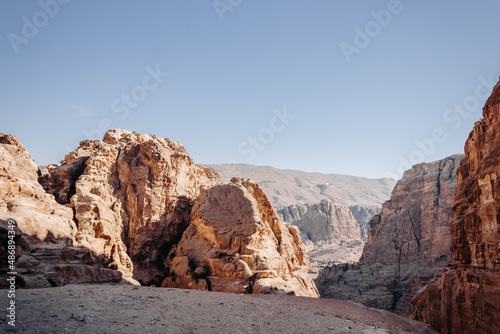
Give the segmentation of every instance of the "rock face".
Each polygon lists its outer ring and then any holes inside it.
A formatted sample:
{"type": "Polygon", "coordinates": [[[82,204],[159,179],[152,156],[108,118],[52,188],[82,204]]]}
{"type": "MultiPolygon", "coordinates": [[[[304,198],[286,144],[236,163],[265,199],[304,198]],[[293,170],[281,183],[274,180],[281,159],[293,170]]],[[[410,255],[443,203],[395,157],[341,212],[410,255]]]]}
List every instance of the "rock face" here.
{"type": "Polygon", "coordinates": [[[64,164],[39,169],[15,136],[0,134],[0,242],[0,276],[11,271],[7,259],[9,232],[16,243],[15,269],[19,274],[18,285],[30,287],[47,287],[73,282],[116,281],[121,279],[148,284],[174,286],[226,292],[267,293],[283,293],[317,297],[318,293],[313,281],[306,274],[309,265],[298,230],[282,223],[263,191],[253,182],[240,180],[231,185],[221,185],[217,172],[201,165],[195,165],[181,144],[163,138],[121,130],[109,130],[102,140],[83,141],[77,149],[66,156],[64,164]],[[13,219],[19,224],[15,227],[9,219],[13,219]]]}
{"type": "Polygon", "coordinates": [[[331,198],[322,201],[316,204],[292,205],[278,210],[278,213],[285,222],[296,226],[300,229],[301,236],[304,241],[310,241],[314,243],[327,243],[361,239],[361,231],[357,222],[348,208],[340,204],[331,198]]]}
{"type": "Polygon", "coordinates": [[[361,230],[361,236],[362,240],[366,240],[368,235],[369,225],[370,220],[374,215],[379,214],[381,210],[381,206],[357,205],[350,205],[349,209],[359,225],[361,230]]]}
{"type": "Polygon", "coordinates": [[[347,262],[357,262],[361,254],[363,244],[360,226],[348,208],[339,204],[338,202],[330,198],[315,204],[297,204],[282,208],[277,211],[279,216],[287,223],[298,227],[308,255],[312,267],[309,271],[313,278],[317,275],[322,268],[329,265],[347,262]]]}
{"type": "Polygon", "coordinates": [[[411,303],[412,318],[426,322],[443,333],[500,333],[500,325],[500,178],[500,83],[497,83],[483,109],[483,119],[476,123],[465,144],[466,157],[462,160],[458,173],[458,184],[454,208],[455,216],[450,225],[453,244],[452,248],[455,265],[448,268],[437,278],[416,294],[411,303]]]}
{"type": "Polygon", "coordinates": [[[225,182],[236,176],[252,179],[258,183],[280,215],[287,223],[300,225],[301,233],[311,265],[310,273],[314,278],[324,266],[341,263],[358,261],[365,241],[367,237],[368,223],[373,215],[380,212],[381,204],[388,199],[396,181],[392,179],[370,179],[359,177],[333,174],[311,173],[293,170],[281,170],[273,167],[255,166],[243,164],[227,164],[223,165],[209,165],[220,173],[221,179],[225,182]],[[343,210],[338,216],[339,208],[348,206],[361,229],[361,237],[353,237],[353,233],[357,235],[357,228],[352,225],[352,216],[343,210]],[[308,232],[314,240],[317,234],[319,239],[313,242],[307,236],[308,232]],[[349,230],[339,230],[338,226],[346,226],[349,230]],[[331,202],[332,197],[336,202],[331,202]],[[319,235],[324,232],[325,236],[319,235]]]}
{"type": "Polygon", "coordinates": [[[182,234],[189,224],[189,218],[193,201],[203,190],[219,183],[218,173],[200,165],[195,165],[182,144],[163,138],[121,130],[109,130],[102,140],[84,140],[77,149],[66,156],[66,163],[52,171],[50,177],[43,180],[44,187],[63,204],[70,202],[75,211],[75,217],[78,223],[77,241],[86,246],[113,259],[114,265],[126,276],[132,277],[144,284],[160,284],[168,270],[166,263],[167,257],[172,247],[180,241],[182,234]]]}
{"type": "Polygon", "coordinates": [[[287,225],[281,221],[261,188],[253,180],[233,179],[231,184],[215,186],[205,191],[195,202],[191,215],[191,224],[185,232],[173,255],[171,275],[163,282],[163,286],[238,293],[279,293],[313,297],[319,297],[313,280],[307,276],[308,262],[298,229],[287,225]]]}
{"type": "Polygon", "coordinates": [[[372,218],[367,240],[359,263],[354,265],[344,264],[327,268],[321,273],[316,282],[322,297],[348,299],[370,306],[403,314],[408,307],[408,303],[416,291],[438,275],[453,260],[450,249],[451,241],[448,224],[452,219],[451,207],[454,201],[457,180],[456,171],[463,156],[456,155],[436,162],[419,164],[412,167],[397,184],[393,191],[391,199],[383,204],[381,213],[372,218]]]}
{"type": "Polygon", "coordinates": [[[0,240],[2,240],[0,270],[1,282],[0,286],[4,286],[6,282],[2,274],[12,271],[17,272],[16,282],[19,286],[28,287],[47,287],[59,285],[70,282],[88,282],[120,280],[122,276],[120,272],[108,268],[109,260],[104,254],[97,254],[91,249],[79,244],[76,240],[78,229],[77,225],[73,220],[73,209],[57,203],[52,195],[47,194],[38,182],[37,166],[24,147],[17,138],[11,135],[0,134],[0,240]],[[15,269],[9,268],[6,245],[8,240],[9,231],[14,231],[15,253],[16,258],[15,269]],[[10,219],[15,220],[16,224],[7,224],[10,219]]]}

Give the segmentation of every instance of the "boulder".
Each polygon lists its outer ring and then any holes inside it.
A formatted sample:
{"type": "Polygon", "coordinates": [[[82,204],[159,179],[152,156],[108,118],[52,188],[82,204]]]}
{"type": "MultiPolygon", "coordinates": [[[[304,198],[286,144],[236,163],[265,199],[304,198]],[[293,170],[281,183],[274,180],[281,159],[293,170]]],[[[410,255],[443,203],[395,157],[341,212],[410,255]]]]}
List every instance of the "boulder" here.
{"type": "Polygon", "coordinates": [[[260,187],[254,181],[234,178],[231,184],[220,185],[207,189],[195,202],[191,215],[191,224],[187,229],[172,255],[172,269],[169,277],[163,282],[162,286],[237,293],[289,294],[301,296],[319,297],[313,280],[306,275],[309,263],[297,228],[283,223],[260,187]]]}

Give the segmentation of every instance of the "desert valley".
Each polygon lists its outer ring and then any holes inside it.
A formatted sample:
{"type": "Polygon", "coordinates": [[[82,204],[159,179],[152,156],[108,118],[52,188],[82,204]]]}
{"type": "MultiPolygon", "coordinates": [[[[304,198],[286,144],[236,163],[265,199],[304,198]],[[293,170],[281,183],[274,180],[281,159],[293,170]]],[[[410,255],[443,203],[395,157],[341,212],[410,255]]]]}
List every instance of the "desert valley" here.
{"type": "Polygon", "coordinates": [[[282,332],[359,333],[500,333],[500,227],[499,223],[500,125],[500,84],[496,85],[483,110],[483,119],[476,123],[465,145],[465,155],[458,154],[436,162],[416,164],[399,181],[303,172],[247,165],[196,165],[180,143],[164,138],[117,129],[107,131],[102,140],[85,140],[58,165],[38,166],[15,135],[0,134],[0,268],[3,311],[1,325],[4,331],[36,333],[136,332],[139,328],[147,332],[210,333],[277,333],[282,332]]]}
{"type": "Polygon", "coordinates": [[[122,333],[211,334],[334,334],[500,334],[500,44],[496,43],[500,2],[383,0],[358,1],[304,0],[115,1],[25,0],[0,2],[0,333],[38,334],[118,334],[122,333]]]}

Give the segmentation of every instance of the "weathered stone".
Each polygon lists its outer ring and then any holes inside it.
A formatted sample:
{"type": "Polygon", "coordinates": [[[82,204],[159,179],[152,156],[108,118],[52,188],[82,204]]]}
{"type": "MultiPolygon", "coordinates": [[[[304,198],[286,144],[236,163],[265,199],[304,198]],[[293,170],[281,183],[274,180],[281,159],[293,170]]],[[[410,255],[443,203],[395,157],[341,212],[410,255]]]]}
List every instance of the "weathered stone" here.
{"type": "Polygon", "coordinates": [[[411,318],[426,322],[442,333],[500,333],[500,226],[499,222],[500,212],[500,140],[500,81],[494,88],[483,109],[483,119],[476,123],[465,144],[465,157],[462,161],[458,170],[458,183],[454,208],[455,216],[450,225],[453,243],[452,248],[455,264],[417,293],[411,302],[411,318]]]}
{"type": "MultiPolygon", "coordinates": [[[[55,286],[71,282],[85,282],[116,281],[121,279],[121,273],[107,268],[106,259],[95,256],[90,249],[83,247],[76,242],[77,227],[73,219],[73,210],[57,203],[52,195],[47,194],[38,182],[38,168],[24,147],[17,138],[11,135],[0,134],[0,238],[1,242],[0,251],[0,271],[4,273],[13,271],[18,273],[16,277],[16,283],[20,286],[29,288],[55,286]],[[9,267],[12,263],[8,263],[8,240],[13,240],[15,245],[15,259],[14,268],[9,267]],[[7,223],[11,219],[15,221],[15,225],[7,223]],[[9,238],[10,231],[14,231],[13,238],[9,238]]],[[[1,274],[0,279],[0,287],[7,287],[6,274],[1,274]]]]}
{"type": "Polygon", "coordinates": [[[448,225],[452,218],[452,207],[456,186],[456,171],[463,156],[456,155],[436,162],[419,164],[412,167],[397,184],[393,191],[391,199],[383,204],[381,213],[372,218],[363,254],[358,264],[333,266],[324,270],[319,276],[316,282],[322,297],[348,299],[370,306],[400,313],[405,312],[408,307],[408,302],[417,291],[440,273],[453,260],[450,249],[451,241],[448,225]]]}
{"type": "Polygon", "coordinates": [[[284,222],[298,227],[308,255],[311,265],[309,273],[314,279],[322,268],[329,265],[345,262],[358,262],[363,245],[360,226],[347,207],[330,198],[314,204],[296,204],[281,208],[277,212],[284,222]]]}
{"type": "Polygon", "coordinates": [[[191,224],[185,232],[182,239],[173,253],[171,276],[163,282],[163,286],[203,289],[206,285],[200,282],[205,281],[209,290],[238,293],[282,293],[313,297],[319,296],[314,283],[307,275],[309,263],[297,228],[285,224],[281,221],[261,188],[253,181],[234,178],[232,184],[215,186],[205,191],[195,202],[191,216],[191,224]],[[192,275],[193,267],[198,271],[198,275],[192,275]],[[207,277],[201,278],[200,271],[207,277]]]}
{"type": "Polygon", "coordinates": [[[71,198],[71,203],[75,210],[75,216],[79,223],[77,238],[79,242],[111,258],[115,266],[127,277],[132,277],[144,284],[160,284],[168,269],[165,265],[169,251],[181,238],[182,234],[189,224],[189,217],[193,201],[202,190],[220,182],[216,172],[201,165],[195,165],[182,144],[163,138],[116,129],[107,131],[102,141],[83,140],[77,149],[66,156],[66,163],[56,168],[44,182],[45,187],[62,201],[71,198]]]}

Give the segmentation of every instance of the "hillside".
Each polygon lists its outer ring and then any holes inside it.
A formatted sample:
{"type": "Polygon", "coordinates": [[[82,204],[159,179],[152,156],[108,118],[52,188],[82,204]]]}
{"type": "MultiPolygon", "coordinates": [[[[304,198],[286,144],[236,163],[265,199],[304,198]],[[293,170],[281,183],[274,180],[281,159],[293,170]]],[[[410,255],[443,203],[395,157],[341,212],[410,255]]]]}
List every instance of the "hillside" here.
{"type": "Polygon", "coordinates": [[[389,179],[370,179],[361,177],[333,174],[312,173],[295,170],[284,170],[266,166],[256,166],[244,164],[224,164],[220,165],[206,165],[215,169],[220,174],[222,182],[227,182],[233,177],[249,178],[257,182],[263,189],[275,207],[287,206],[297,204],[318,203],[324,199],[333,198],[342,205],[349,206],[355,205],[370,206],[379,206],[385,201],[389,199],[397,180],[389,179]]]}

